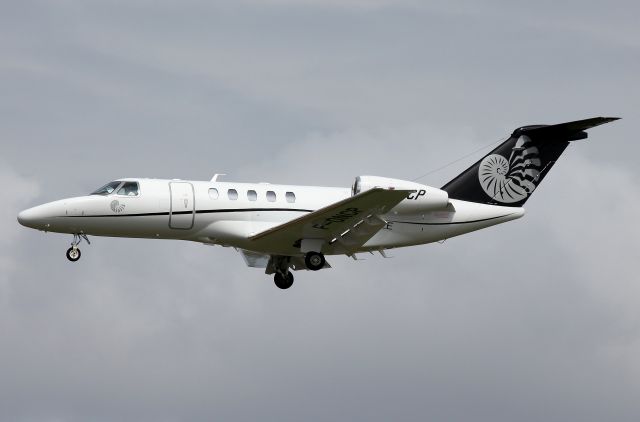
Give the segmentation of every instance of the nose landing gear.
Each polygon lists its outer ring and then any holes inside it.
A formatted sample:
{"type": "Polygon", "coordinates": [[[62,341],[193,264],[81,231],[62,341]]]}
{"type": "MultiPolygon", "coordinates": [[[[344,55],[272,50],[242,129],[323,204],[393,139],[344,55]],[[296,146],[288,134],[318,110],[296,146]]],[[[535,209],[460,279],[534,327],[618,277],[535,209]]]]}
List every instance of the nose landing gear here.
{"type": "Polygon", "coordinates": [[[80,259],[81,255],[81,252],[79,248],[73,246],[67,250],[66,255],[67,259],[70,261],[74,262],[80,259]]]}
{"type": "Polygon", "coordinates": [[[81,252],[78,246],[84,238],[88,245],[90,242],[86,235],[82,233],[78,234],[73,234],[73,240],[70,248],[66,252],[66,256],[69,261],[74,262],[78,261],[81,256],[81,252]]]}

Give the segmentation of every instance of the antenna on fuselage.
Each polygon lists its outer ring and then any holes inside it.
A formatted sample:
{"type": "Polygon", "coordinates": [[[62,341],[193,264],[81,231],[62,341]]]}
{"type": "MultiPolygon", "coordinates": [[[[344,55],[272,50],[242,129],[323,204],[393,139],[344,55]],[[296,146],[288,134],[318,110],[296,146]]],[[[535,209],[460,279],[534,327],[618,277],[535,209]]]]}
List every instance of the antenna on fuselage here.
{"type": "Polygon", "coordinates": [[[214,175],[210,181],[212,182],[216,182],[219,176],[224,176],[227,174],[221,173],[218,173],[214,174],[214,175]]]}

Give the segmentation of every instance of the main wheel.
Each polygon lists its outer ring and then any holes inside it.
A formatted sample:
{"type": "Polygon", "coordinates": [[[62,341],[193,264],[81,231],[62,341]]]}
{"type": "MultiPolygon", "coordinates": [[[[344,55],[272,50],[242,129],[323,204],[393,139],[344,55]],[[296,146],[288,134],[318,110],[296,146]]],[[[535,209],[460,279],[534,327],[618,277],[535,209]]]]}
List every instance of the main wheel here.
{"type": "Polygon", "coordinates": [[[281,273],[276,273],[274,276],[274,282],[277,287],[281,289],[287,289],[291,287],[294,281],[294,277],[292,273],[289,270],[284,277],[281,273]]]}
{"type": "Polygon", "coordinates": [[[67,250],[66,255],[67,259],[70,261],[74,262],[79,260],[81,256],[81,252],[79,248],[74,248],[72,247],[67,250]]]}
{"type": "Polygon", "coordinates": [[[305,256],[305,263],[308,269],[315,271],[319,270],[324,267],[326,261],[324,256],[322,253],[314,252],[308,252],[305,256]]]}

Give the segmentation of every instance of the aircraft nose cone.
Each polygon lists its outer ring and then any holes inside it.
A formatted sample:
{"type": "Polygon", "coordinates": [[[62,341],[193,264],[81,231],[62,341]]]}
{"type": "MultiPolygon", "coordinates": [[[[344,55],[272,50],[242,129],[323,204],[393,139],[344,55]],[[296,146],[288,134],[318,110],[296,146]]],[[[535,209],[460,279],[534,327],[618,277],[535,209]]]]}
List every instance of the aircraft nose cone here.
{"type": "Polygon", "coordinates": [[[20,211],[17,217],[18,222],[22,225],[29,228],[29,224],[33,222],[34,217],[32,211],[31,213],[31,209],[20,211]]]}
{"type": "Polygon", "coordinates": [[[18,214],[17,219],[20,224],[26,227],[37,228],[41,225],[43,217],[41,207],[34,207],[22,211],[18,214]]]}

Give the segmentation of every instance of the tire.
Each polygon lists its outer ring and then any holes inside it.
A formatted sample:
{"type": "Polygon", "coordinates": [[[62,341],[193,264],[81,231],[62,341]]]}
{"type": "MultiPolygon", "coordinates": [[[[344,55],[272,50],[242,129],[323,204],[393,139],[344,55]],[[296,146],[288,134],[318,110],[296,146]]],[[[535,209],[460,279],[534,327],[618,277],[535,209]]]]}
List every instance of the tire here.
{"type": "Polygon", "coordinates": [[[277,287],[284,290],[289,288],[293,285],[294,279],[293,274],[289,271],[284,277],[281,273],[276,273],[274,276],[274,282],[277,287]]]}
{"type": "Polygon", "coordinates": [[[310,270],[315,271],[322,269],[326,263],[326,259],[322,253],[314,252],[308,252],[305,256],[305,263],[306,267],[310,270]]]}
{"type": "Polygon", "coordinates": [[[72,247],[67,250],[66,255],[67,259],[72,262],[75,262],[79,260],[81,256],[81,252],[79,248],[74,248],[72,247]]]}

